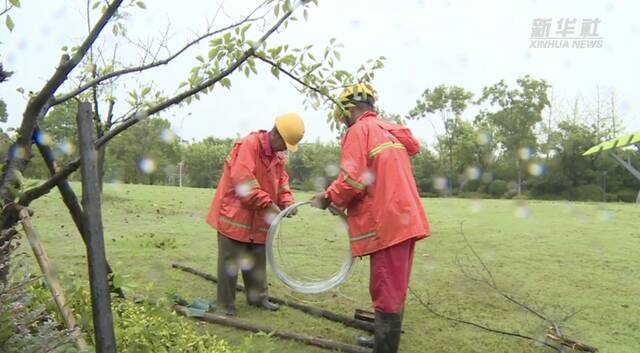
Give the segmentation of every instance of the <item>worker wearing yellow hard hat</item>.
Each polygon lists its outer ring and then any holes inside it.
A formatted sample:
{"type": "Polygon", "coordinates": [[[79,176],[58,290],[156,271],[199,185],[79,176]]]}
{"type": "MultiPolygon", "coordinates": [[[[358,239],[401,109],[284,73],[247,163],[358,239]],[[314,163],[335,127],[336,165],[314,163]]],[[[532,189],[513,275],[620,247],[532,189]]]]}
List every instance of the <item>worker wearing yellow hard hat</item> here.
{"type": "Polygon", "coordinates": [[[312,200],[312,205],[324,209],[331,204],[347,210],[351,252],[354,257],[370,256],[370,293],[375,314],[374,337],[358,337],[358,344],[373,348],[373,353],[396,353],[399,348],[404,308],[413,258],[415,242],[430,235],[429,224],[418,193],[412,170],[411,157],[420,151],[419,143],[407,127],[381,119],[375,111],[375,91],[366,84],[360,83],[345,88],[337,99],[334,118],[347,126],[347,131],[342,141],[340,163],[341,175],[323,192],[316,194],[312,200]]]}
{"type": "Polygon", "coordinates": [[[304,135],[304,124],[298,113],[286,113],[276,117],[275,122],[275,126],[279,134],[282,138],[288,150],[295,153],[298,149],[298,143],[304,135]]]}
{"type": "Polygon", "coordinates": [[[240,269],[242,274],[248,303],[269,310],[278,310],[278,305],[268,300],[265,243],[270,222],[281,210],[295,202],[289,186],[289,178],[285,168],[286,156],[284,150],[297,151],[299,141],[304,137],[304,124],[302,119],[297,113],[286,113],[276,117],[274,126],[270,131],[262,130],[251,133],[235,143],[224,164],[224,170],[207,216],[207,222],[218,231],[218,261],[217,309],[227,315],[236,315],[235,301],[237,278],[240,269]]]}

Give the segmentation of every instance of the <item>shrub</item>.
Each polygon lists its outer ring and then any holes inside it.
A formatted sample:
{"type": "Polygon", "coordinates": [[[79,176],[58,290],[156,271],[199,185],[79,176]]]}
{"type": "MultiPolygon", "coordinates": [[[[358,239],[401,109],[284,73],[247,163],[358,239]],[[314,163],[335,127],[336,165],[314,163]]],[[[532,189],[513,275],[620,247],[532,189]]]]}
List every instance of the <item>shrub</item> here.
{"type": "Polygon", "coordinates": [[[21,275],[14,275],[5,283],[0,282],[0,352],[9,353],[36,352],[77,352],[68,331],[60,329],[60,325],[56,318],[47,311],[45,305],[39,303],[28,291],[30,279],[21,275]],[[57,346],[55,350],[50,349],[57,346]]]}
{"type": "Polygon", "coordinates": [[[490,198],[490,195],[485,193],[479,192],[463,192],[457,195],[461,198],[472,199],[486,199],[490,198]]]}
{"type": "MultiPolygon", "coordinates": [[[[156,305],[136,303],[130,300],[114,298],[112,302],[112,308],[117,349],[120,353],[168,353],[172,352],[191,353],[247,353],[256,351],[257,344],[253,340],[255,335],[250,336],[238,347],[231,346],[224,340],[200,330],[186,318],[179,317],[168,309],[170,304],[166,299],[160,299],[156,305]]],[[[90,295],[88,287],[75,280],[71,280],[67,278],[66,293],[69,305],[74,308],[75,314],[86,335],[87,343],[93,346],[93,331],[90,295]]],[[[31,290],[35,301],[39,301],[41,306],[45,306],[50,310],[54,310],[48,290],[42,286],[33,286],[31,290]]],[[[260,352],[264,351],[265,345],[261,342],[262,348],[260,352]]]]}
{"type": "Polygon", "coordinates": [[[616,194],[619,201],[628,202],[635,202],[639,191],[628,188],[626,188],[618,191],[616,194]]]}
{"type": "Polygon", "coordinates": [[[488,190],[490,194],[494,197],[500,197],[505,194],[508,190],[508,185],[506,181],[497,179],[499,180],[497,180],[492,181],[489,185],[488,190]]]}
{"type": "Polygon", "coordinates": [[[569,190],[568,196],[570,200],[579,201],[603,201],[603,192],[600,186],[593,184],[588,184],[575,187],[569,190]]]}

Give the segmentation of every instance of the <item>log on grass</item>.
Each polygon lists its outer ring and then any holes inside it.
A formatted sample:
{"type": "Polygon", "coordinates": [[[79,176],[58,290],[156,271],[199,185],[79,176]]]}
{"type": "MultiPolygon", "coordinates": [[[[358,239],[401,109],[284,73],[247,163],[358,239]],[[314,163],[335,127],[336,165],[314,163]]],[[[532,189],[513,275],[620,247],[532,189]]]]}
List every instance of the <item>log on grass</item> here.
{"type": "MultiPolygon", "coordinates": [[[[370,332],[374,332],[374,323],[360,320],[336,313],[320,308],[311,306],[280,298],[269,296],[269,300],[275,303],[296,309],[308,314],[324,318],[333,321],[342,323],[347,326],[370,332]]],[[[217,278],[214,276],[187,266],[175,263],[171,267],[196,275],[212,282],[217,283],[217,278]]],[[[236,290],[242,292],[246,291],[242,285],[237,285],[236,290]]]]}
{"type": "MultiPolygon", "coordinates": [[[[355,345],[334,341],[323,338],[310,336],[272,328],[268,326],[259,324],[252,323],[228,316],[211,313],[205,313],[204,315],[195,317],[200,320],[207,322],[236,328],[253,332],[263,332],[283,339],[292,340],[327,349],[337,350],[348,353],[372,353],[369,349],[355,345]]],[[[175,304],[174,308],[179,315],[189,316],[189,308],[175,304]]]]}

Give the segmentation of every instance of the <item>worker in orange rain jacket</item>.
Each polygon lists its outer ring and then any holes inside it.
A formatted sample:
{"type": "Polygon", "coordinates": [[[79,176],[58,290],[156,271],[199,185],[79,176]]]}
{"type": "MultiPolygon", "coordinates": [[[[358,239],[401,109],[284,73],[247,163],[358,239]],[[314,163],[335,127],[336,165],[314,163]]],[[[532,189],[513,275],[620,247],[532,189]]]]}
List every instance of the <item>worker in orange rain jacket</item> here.
{"type": "Polygon", "coordinates": [[[217,305],[218,311],[231,316],[236,314],[235,299],[238,271],[241,270],[246,290],[247,303],[270,310],[278,310],[278,305],[268,301],[265,245],[267,233],[270,222],[281,210],[294,202],[288,183],[289,178],[285,170],[286,157],[283,151],[287,149],[295,153],[297,145],[304,135],[304,123],[297,113],[286,113],[275,118],[275,127],[268,131],[263,130],[252,133],[235,143],[224,164],[224,171],[219,183],[207,217],[207,223],[218,231],[218,266],[217,305]]]}
{"type": "Polygon", "coordinates": [[[364,84],[357,84],[346,88],[340,96],[335,116],[348,127],[342,141],[340,162],[341,174],[325,191],[314,196],[312,203],[315,207],[326,208],[331,203],[340,208],[346,208],[352,255],[357,256],[370,255],[370,293],[375,311],[375,329],[373,338],[358,337],[358,344],[373,347],[373,353],[398,352],[404,306],[412,263],[415,242],[430,235],[429,225],[418,193],[409,157],[419,153],[419,143],[412,135],[408,128],[380,119],[374,110],[374,95],[372,90],[364,84]]]}

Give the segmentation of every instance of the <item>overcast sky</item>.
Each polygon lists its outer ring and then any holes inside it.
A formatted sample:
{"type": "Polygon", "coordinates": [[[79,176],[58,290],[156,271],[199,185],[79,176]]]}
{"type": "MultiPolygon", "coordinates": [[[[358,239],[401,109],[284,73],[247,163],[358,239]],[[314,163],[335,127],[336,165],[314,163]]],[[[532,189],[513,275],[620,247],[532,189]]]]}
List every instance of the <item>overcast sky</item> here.
{"type": "MultiPolygon", "coordinates": [[[[386,65],[374,82],[380,98],[379,104],[385,111],[403,114],[409,111],[424,89],[441,84],[462,86],[478,94],[483,87],[504,79],[513,85],[516,78],[527,74],[548,80],[553,86],[561,110],[578,95],[589,105],[595,96],[596,85],[604,96],[615,90],[618,111],[624,117],[628,132],[640,130],[640,96],[637,83],[640,78],[640,19],[640,2],[634,1],[426,1],[319,0],[319,6],[309,9],[309,20],[294,23],[270,39],[269,44],[289,43],[294,46],[313,44],[322,48],[333,36],[344,45],[341,66],[352,70],[367,59],[383,55],[387,57],[386,65]],[[555,36],[558,20],[565,18],[576,19],[577,35],[583,19],[599,19],[597,33],[603,40],[602,48],[579,49],[549,48],[530,49],[533,21],[539,18],[552,18],[551,36],[555,36]]],[[[287,80],[275,80],[266,67],[258,67],[261,76],[246,79],[239,73],[232,76],[232,91],[217,88],[199,102],[162,113],[173,125],[175,131],[187,139],[199,139],[207,136],[230,137],[271,126],[276,114],[287,111],[298,111],[303,115],[307,128],[306,141],[334,139],[336,134],[325,123],[325,112],[303,111],[302,98],[287,80]]],[[[52,73],[59,59],[61,46],[77,44],[87,32],[83,1],[22,0],[22,8],[11,11],[16,27],[10,34],[3,25],[0,31],[0,55],[5,68],[16,72],[10,81],[0,85],[0,97],[6,101],[10,115],[8,125],[17,126],[26,102],[14,89],[38,90],[52,73]]],[[[212,18],[219,3],[209,0],[146,0],[148,10],[133,10],[126,23],[130,36],[138,38],[159,37],[170,20],[171,48],[177,48],[196,32],[201,32],[207,20],[212,18]]],[[[174,65],[123,81],[125,90],[136,86],[138,81],[153,80],[156,87],[172,94],[196,62],[193,57],[208,50],[203,46],[190,52],[174,65]]],[[[230,15],[238,17],[251,8],[255,1],[229,1],[224,5],[230,15]]],[[[434,127],[426,121],[409,123],[418,137],[432,141],[434,127]]],[[[121,44],[119,54],[123,61],[136,62],[137,52],[121,44]]],[[[220,15],[216,22],[223,26],[230,20],[220,15]]],[[[125,102],[119,102],[115,107],[120,111],[126,110],[125,102]]],[[[471,111],[465,119],[474,118],[471,111]]]]}

